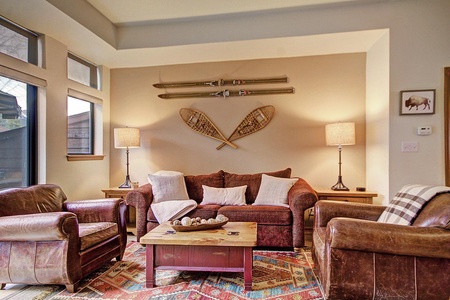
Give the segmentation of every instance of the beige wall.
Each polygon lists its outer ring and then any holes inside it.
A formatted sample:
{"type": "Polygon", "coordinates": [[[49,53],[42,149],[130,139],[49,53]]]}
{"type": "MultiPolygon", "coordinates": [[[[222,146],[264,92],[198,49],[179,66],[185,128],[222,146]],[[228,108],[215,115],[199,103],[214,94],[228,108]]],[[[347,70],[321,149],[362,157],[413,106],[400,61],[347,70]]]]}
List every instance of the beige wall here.
{"type": "Polygon", "coordinates": [[[40,84],[38,95],[39,143],[38,163],[39,173],[38,179],[39,183],[52,183],[60,185],[70,200],[95,198],[103,196],[101,189],[109,186],[109,105],[109,68],[101,67],[103,75],[102,90],[96,90],[67,79],[67,56],[68,50],[66,46],[50,37],[43,37],[44,52],[43,67],[39,68],[25,63],[2,54],[0,56],[1,75],[6,76],[11,76],[15,79],[31,83],[36,82],[40,84]],[[100,143],[97,147],[96,154],[106,154],[105,159],[90,161],[67,161],[67,97],[69,88],[79,92],[102,100],[102,115],[97,134],[100,143]]]}
{"type": "MultiPolygon", "coordinates": [[[[344,183],[352,188],[366,185],[365,150],[365,93],[366,55],[362,53],[336,55],[210,63],[141,68],[115,69],[111,71],[111,128],[128,126],[141,128],[141,149],[130,149],[130,171],[132,179],[143,183],[147,181],[147,174],[162,170],[176,170],[189,174],[204,174],[222,169],[230,172],[245,173],[271,171],[291,167],[294,175],[302,177],[315,186],[329,187],[336,182],[338,170],[338,147],[326,147],[324,124],[340,121],[356,121],[357,145],[343,148],[343,167],[344,183]],[[249,87],[256,88],[295,87],[295,94],[281,95],[238,97],[223,99],[215,98],[162,100],[156,96],[161,93],[183,91],[218,90],[222,88],[155,89],[153,83],[172,81],[210,80],[220,78],[260,78],[283,75],[289,76],[289,83],[249,87]],[[193,108],[204,112],[225,135],[229,136],[244,117],[252,110],[263,105],[274,105],[275,116],[269,125],[261,131],[235,141],[238,148],[225,147],[220,150],[215,149],[219,142],[191,130],[182,120],[178,113],[181,108],[193,108]]],[[[125,179],[125,150],[111,149],[111,185],[118,185],[125,179]]]]}

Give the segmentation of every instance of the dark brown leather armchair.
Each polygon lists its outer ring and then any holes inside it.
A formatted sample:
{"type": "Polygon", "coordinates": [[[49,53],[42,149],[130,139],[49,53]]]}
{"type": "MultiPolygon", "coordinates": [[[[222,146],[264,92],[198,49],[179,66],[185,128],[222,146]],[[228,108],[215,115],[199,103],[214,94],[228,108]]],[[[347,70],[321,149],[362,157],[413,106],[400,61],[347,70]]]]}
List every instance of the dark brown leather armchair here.
{"type": "Polygon", "coordinates": [[[315,206],[315,221],[313,235],[313,256],[314,264],[321,281],[326,299],[450,299],[450,194],[441,194],[433,198],[423,209],[410,226],[388,224],[375,222],[386,207],[382,206],[332,201],[318,201],[315,206]]]}
{"type": "Polygon", "coordinates": [[[4,287],[5,283],[36,284],[64,284],[69,292],[76,292],[81,279],[107,262],[114,258],[121,261],[126,245],[126,229],[125,214],[127,208],[123,199],[104,199],[64,202],[67,198],[59,186],[48,184],[44,184],[25,188],[19,188],[0,191],[0,287],[4,287]]]}

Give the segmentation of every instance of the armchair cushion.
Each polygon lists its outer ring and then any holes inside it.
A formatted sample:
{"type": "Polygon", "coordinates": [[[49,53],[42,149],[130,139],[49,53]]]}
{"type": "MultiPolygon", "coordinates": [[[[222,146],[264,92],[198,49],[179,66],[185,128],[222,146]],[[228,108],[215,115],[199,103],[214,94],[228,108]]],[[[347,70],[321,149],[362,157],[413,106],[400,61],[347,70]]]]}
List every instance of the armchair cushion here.
{"type": "Polygon", "coordinates": [[[82,251],[95,245],[112,237],[118,234],[118,228],[117,223],[107,222],[101,222],[97,223],[79,223],[79,234],[81,242],[81,249],[82,251]]]}

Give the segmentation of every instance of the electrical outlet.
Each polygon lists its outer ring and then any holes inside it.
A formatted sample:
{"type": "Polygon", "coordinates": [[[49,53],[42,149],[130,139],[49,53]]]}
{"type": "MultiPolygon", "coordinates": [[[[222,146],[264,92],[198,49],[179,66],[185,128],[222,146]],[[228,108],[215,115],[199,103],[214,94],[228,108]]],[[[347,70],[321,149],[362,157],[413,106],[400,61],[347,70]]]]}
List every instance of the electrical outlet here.
{"type": "Polygon", "coordinates": [[[418,142],[402,142],[402,152],[418,152],[418,142]]]}

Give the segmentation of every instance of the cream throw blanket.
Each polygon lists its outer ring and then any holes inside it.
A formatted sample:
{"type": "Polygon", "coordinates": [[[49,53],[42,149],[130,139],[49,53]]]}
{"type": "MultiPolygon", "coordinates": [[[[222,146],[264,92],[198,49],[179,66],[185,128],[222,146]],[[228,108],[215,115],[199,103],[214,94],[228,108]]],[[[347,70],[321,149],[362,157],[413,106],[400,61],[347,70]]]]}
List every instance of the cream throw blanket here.
{"type": "Polygon", "coordinates": [[[414,220],[422,208],[437,194],[450,192],[450,187],[444,186],[426,186],[413,184],[411,185],[405,185],[395,196],[385,210],[379,217],[378,222],[403,225],[410,225],[414,220]]]}
{"type": "Polygon", "coordinates": [[[157,203],[152,203],[151,208],[159,224],[168,221],[177,219],[183,216],[197,207],[197,202],[193,200],[173,200],[169,201],[165,201],[157,203]]]}

